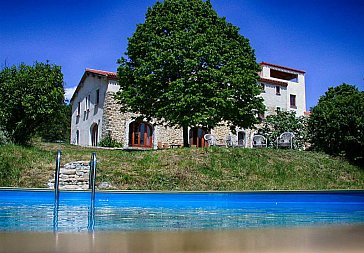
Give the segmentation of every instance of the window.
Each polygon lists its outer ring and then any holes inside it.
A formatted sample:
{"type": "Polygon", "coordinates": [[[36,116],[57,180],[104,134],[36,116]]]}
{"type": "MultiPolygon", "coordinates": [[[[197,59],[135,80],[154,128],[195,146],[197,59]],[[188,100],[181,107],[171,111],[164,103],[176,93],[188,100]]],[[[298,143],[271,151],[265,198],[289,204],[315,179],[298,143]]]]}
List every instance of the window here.
{"type": "Polygon", "coordinates": [[[139,147],[150,148],[154,145],[153,144],[152,140],[153,132],[152,126],[144,122],[137,122],[135,121],[129,124],[129,146],[134,147],[139,147]]]}
{"type": "Polygon", "coordinates": [[[80,134],[78,129],[76,132],[76,137],[75,144],[78,145],[79,145],[80,138],[80,134]]]}
{"type": "Polygon", "coordinates": [[[99,97],[100,93],[98,88],[96,91],[96,100],[95,104],[98,105],[99,104],[99,100],[100,98],[99,97]]]}
{"type": "Polygon", "coordinates": [[[89,111],[90,109],[90,95],[88,95],[85,99],[85,111],[89,111]]]}
{"type": "Polygon", "coordinates": [[[85,107],[84,111],[87,111],[88,109],[88,97],[86,97],[85,100],[85,106],[84,109],[85,107]]]}
{"type": "Polygon", "coordinates": [[[276,95],[280,95],[281,93],[280,94],[281,89],[280,86],[276,86],[276,95]]]}
{"type": "Polygon", "coordinates": [[[297,108],[296,103],[296,95],[290,94],[290,107],[293,108],[297,108]]]}
{"type": "Polygon", "coordinates": [[[77,116],[80,116],[81,110],[81,102],[78,102],[77,113],[76,117],[77,116]]]}

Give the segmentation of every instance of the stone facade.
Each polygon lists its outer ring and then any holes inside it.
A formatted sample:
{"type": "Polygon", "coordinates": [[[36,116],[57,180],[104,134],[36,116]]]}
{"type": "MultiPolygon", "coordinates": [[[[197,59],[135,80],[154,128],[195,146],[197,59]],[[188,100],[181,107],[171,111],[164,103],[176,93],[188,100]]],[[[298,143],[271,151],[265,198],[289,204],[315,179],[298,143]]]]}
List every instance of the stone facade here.
{"type": "Polygon", "coordinates": [[[116,93],[112,92],[107,92],[105,96],[104,112],[102,120],[103,123],[102,128],[102,138],[104,138],[109,135],[114,139],[121,143],[124,143],[124,139],[125,135],[124,131],[124,127],[126,119],[126,115],[120,113],[120,105],[116,103],[116,102],[113,96],[116,93]]]}

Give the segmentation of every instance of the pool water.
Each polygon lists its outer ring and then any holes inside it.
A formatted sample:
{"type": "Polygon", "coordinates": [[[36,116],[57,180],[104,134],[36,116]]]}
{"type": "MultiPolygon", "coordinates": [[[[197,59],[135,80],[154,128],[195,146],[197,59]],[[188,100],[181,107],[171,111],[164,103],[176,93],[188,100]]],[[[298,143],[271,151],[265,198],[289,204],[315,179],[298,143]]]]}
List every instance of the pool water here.
{"type": "Polygon", "coordinates": [[[6,190],[0,190],[0,231],[24,231],[47,232],[53,231],[66,232],[111,231],[156,231],[211,230],[230,230],[255,228],[298,227],[357,224],[364,224],[364,191],[305,192],[261,192],[227,193],[164,193],[142,192],[96,192],[95,207],[91,208],[91,192],[60,192],[59,205],[54,205],[54,191],[6,190]]]}

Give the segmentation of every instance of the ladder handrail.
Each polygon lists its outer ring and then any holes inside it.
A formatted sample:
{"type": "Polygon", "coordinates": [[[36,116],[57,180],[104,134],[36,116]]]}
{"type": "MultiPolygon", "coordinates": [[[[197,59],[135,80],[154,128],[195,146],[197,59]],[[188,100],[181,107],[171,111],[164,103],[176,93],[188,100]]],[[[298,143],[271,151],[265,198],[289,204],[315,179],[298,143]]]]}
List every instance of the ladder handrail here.
{"type": "Polygon", "coordinates": [[[58,217],[59,199],[59,181],[60,167],[61,155],[61,151],[59,150],[57,151],[56,160],[55,179],[54,185],[55,195],[54,207],[53,214],[53,231],[56,232],[58,231],[58,217]]]}
{"type": "Polygon", "coordinates": [[[95,189],[96,175],[97,161],[96,154],[94,151],[91,156],[90,165],[89,185],[89,188],[92,190],[91,195],[91,206],[89,212],[88,228],[89,232],[94,232],[95,218],[95,189]]]}
{"type": "Polygon", "coordinates": [[[95,191],[96,173],[97,163],[96,152],[93,152],[91,156],[90,167],[90,178],[89,187],[92,191],[92,201],[94,201],[95,197],[95,191]]]}
{"type": "Polygon", "coordinates": [[[58,204],[59,198],[59,183],[60,167],[61,156],[61,152],[59,149],[57,152],[56,161],[55,178],[54,188],[55,190],[55,200],[58,204]]]}

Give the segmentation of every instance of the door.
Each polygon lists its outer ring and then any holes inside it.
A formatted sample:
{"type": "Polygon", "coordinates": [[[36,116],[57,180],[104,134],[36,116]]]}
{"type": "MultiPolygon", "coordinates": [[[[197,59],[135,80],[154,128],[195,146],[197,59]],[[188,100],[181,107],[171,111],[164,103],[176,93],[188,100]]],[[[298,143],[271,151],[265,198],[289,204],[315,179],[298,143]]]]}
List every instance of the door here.
{"type": "Polygon", "coordinates": [[[204,135],[207,133],[203,128],[195,127],[190,129],[190,145],[192,146],[201,147],[205,147],[206,144],[204,139],[204,135]]]}

